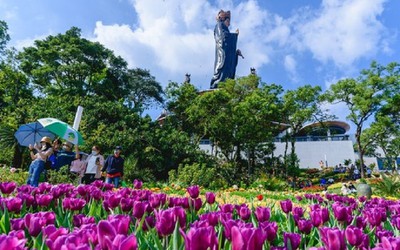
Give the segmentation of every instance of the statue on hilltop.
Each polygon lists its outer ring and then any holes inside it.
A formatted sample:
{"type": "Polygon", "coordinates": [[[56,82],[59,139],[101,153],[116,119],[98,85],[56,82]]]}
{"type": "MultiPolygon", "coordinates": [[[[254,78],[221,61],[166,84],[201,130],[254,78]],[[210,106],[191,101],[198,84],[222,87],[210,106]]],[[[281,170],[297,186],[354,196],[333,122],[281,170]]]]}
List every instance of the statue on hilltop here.
{"type": "Polygon", "coordinates": [[[217,16],[217,23],[214,30],[214,36],[216,45],[215,52],[214,74],[210,84],[210,88],[213,89],[218,88],[218,84],[226,80],[227,78],[234,79],[239,56],[244,58],[239,49],[236,49],[239,32],[238,28],[235,33],[230,33],[229,29],[231,16],[230,11],[226,11],[220,10],[217,16]]]}

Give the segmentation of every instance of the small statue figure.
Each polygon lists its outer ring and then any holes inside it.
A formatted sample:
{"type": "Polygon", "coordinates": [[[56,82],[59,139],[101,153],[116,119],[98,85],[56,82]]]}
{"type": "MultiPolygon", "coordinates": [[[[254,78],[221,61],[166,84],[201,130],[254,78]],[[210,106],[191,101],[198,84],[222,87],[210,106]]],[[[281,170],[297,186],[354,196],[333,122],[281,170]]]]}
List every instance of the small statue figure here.
{"type": "Polygon", "coordinates": [[[256,69],[254,68],[250,68],[250,72],[252,75],[256,75],[256,69]]]}
{"type": "Polygon", "coordinates": [[[186,72],[185,77],[184,83],[190,83],[191,79],[190,78],[191,74],[187,73],[186,72]]]}
{"type": "Polygon", "coordinates": [[[217,16],[217,23],[214,30],[214,36],[216,44],[215,55],[214,74],[211,81],[210,86],[211,90],[212,89],[218,88],[218,83],[226,80],[227,78],[234,79],[239,56],[244,58],[240,50],[236,49],[239,30],[236,30],[236,33],[230,33],[229,29],[230,23],[230,11],[226,11],[220,10],[217,16]]]}

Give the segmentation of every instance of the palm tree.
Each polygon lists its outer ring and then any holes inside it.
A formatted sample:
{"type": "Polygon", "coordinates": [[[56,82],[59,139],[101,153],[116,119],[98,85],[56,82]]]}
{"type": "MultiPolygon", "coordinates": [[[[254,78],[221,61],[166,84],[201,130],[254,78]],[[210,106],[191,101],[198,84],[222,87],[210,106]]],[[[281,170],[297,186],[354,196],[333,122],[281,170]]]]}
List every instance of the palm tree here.
{"type": "Polygon", "coordinates": [[[397,193],[400,189],[400,176],[397,174],[388,175],[388,174],[383,173],[381,174],[382,178],[382,182],[377,183],[376,187],[379,194],[384,195],[392,195],[397,193]]]}

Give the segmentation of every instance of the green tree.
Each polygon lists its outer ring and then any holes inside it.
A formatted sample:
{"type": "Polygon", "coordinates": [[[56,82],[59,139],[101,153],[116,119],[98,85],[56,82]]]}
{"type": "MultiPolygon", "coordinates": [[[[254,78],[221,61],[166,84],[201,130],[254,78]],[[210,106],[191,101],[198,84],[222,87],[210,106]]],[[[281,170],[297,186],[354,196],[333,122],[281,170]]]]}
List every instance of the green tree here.
{"type": "Polygon", "coordinates": [[[387,90],[387,85],[385,84],[386,72],[384,67],[375,62],[372,62],[370,69],[362,70],[360,76],[357,78],[352,78],[341,80],[335,84],[331,85],[330,89],[326,93],[325,98],[331,102],[336,103],[344,103],[351,113],[347,117],[356,127],[356,134],[355,134],[357,150],[359,154],[360,161],[361,177],[365,176],[363,167],[364,163],[363,157],[365,152],[362,142],[362,135],[365,124],[370,118],[372,118],[381,107],[385,96],[385,90],[387,90]]]}
{"type": "Polygon", "coordinates": [[[107,49],[98,42],[92,42],[86,39],[81,38],[80,29],[73,27],[64,34],[59,34],[55,36],[49,36],[43,40],[36,40],[33,46],[25,48],[19,55],[21,62],[21,68],[29,77],[32,82],[39,91],[44,94],[58,96],[79,96],[83,97],[93,95],[105,96],[108,100],[118,100],[124,98],[126,93],[123,87],[128,64],[120,57],[116,57],[111,50],[107,49]]]}
{"type": "Polygon", "coordinates": [[[240,78],[236,80],[228,80],[219,86],[219,89],[201,93],[196,97],[189,104],[184,110],[190,123],[196,128],[194,129],[200,136],[211,139],[213,150],[213,155],[218,156],[222,156],[223,160],[233,164],[235,171],[233,174],[238,181],[244,177],[247,182],[253,171],[256,164],[257,151],[263,146],[272,141],[277,132],[277,126],[272,122],[277,120],[279,116],[278,101],[278,96],[281,91],[280,86],[260,84],[260,79],[252,74],[251,76],[240,78]],[[244,152],[247,159],[242,158],[244,152]]]}
{"type": "Polygon", "coordinates": [[[296,137],[305,123],[320,119],[322,112],[320,109],[319,101],[321,93],[321,88],[318,86],[305,85],[298,88],[298,89],[286,91],[283,96],[283,111],[284,117],[283,122],[289,125],[289,129],[286,130],[285,142],[286,142],[284,157],[284,160],[286,168],[286,175],[290,174],[292,176],[296,174],[298,169],[298,160],[295,151],[295,147],[296,137]],[[288,145],[288,141],[290,141],[291,149],[289,156],[287,155],[288,145]]]}
{"type": "Polygon", "coordinates": [[[14,134],[20,124],[26,123],[31,120],[29,119],[32,103],[34,99],[27,77],[18,68],[19,64],[15,57],[16,51],[11,49],[6,52],[6,56],[4,60],[0,65],[0,125],[1,129],[0,140],[3,145],[3,152],[0,156],[0,159],[10,165],[17,168],[21,167],[23,160],[23,148],[20,147],[14,137],[14,134]],[[12,162],[8,162],[8,159],[12,159],[12,162]]]}
{"type": "Polygon", "coordinates": [[[10,37],[8,33],[8,26],[6,22],[0,20],[0,60],[2,56],[2,55],[5,51],[7,43],[10,41],[10,37]]]}
{"type": "Polygon", "coordinates": [[[138,68],[134,69],[129,69],[126,75],[126,79],[125,90],[127,93],[126,100],[130,108],[136,110],[141,114],[146,108],[150,107],[153,103],[159,104],[164,102],[163,95],[163,90],[160,84],[156,81],[154,76],[152,76],[148,70],[145,70],[138,68]]]}

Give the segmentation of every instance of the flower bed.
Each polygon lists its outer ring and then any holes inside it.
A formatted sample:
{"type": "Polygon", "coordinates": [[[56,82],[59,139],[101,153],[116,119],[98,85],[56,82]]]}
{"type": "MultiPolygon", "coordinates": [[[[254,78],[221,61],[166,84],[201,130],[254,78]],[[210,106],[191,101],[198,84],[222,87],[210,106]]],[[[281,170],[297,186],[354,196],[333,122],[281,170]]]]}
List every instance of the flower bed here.
{"type": "Polygon", "coordinates": [[[188,187],[186,196],[168,195],[162,192],[143,189],[140,181],[136,181],[133,188],[123,188],[115,190],[110,185],[100,182],[76,187],[70,184],[50,185],[42,182],[37,189],[26,185],[17,186],[14,182],[0,183],[0,249],[168,249],[336,249],[393,249],[400,244],[399,232],[400,224],[400,202],[396,200],[355,198],[328,194],[324,196],[317,194],[307,194],[297,195],[295,199],[293,194],[281,194],[282,200],[271,199],[273,193],[259,193],[255,190],[250,197],[238,193],[234,196],[222,192],[218,193],[206,192],[202,195],[198,186],[188,187]],[[227,197],[238,197],[233,201],[227,197]]]}

